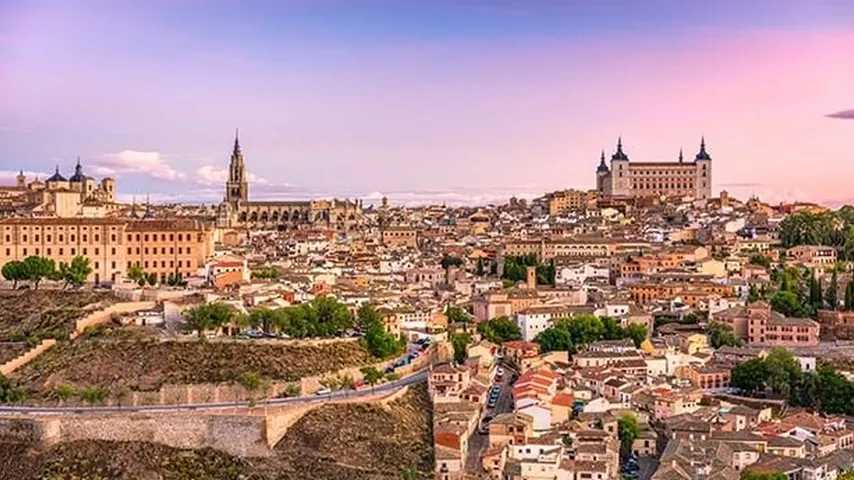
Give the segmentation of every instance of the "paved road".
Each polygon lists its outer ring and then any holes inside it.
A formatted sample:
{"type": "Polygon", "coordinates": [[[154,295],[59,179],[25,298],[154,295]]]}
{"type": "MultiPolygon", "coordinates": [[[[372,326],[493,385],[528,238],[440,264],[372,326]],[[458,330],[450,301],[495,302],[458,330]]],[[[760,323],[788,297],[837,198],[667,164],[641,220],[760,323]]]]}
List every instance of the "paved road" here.
{"type": "MultiPolygon", "coordinates": [[[[488,446],[488,435],[481,434],[478,427],[469,439],[468,451],[466,460],[465,471],[473,473],[478,473],[482,472],[481,456],[483,452],[488,446]]],[[[504,365],[505,374],[501,382],[502,390],[499,399],[494,408],[485,408],[484,412],[484,416],[488,415],[493,417],[499,414],[513,412],[512,387],[511,379],[515,372],[504,365]]]]}
{"type": "Polygon", "coordinates": [[[335,391],[327,395],[309,395],[298,397],[280,398],[264,400],[259,400],[255,402],[229,402],[171,405],[115,406],[66,406],[62,407],[54,406],[20,406],[0,405],[0,414],[10,414],[17,413],[50,415],[51,414],[82,413],[148,412],[202,411],[254,406],[256,407],[314,403],[345,399],[353,399],[369,397],[378,393],[393,391],[402,387],[426,381],[428,369],[424,368],[409,376],[371,388],[367,388],[363,390],[345,390],[335,391]]]}
{"type": "Polygon", "coordinates": [[[657,468],[659,463],[656,459],[648,457],[639,457],[638,461],[639,471],[638,480],[649,480],[655,472],[657,468]]]}

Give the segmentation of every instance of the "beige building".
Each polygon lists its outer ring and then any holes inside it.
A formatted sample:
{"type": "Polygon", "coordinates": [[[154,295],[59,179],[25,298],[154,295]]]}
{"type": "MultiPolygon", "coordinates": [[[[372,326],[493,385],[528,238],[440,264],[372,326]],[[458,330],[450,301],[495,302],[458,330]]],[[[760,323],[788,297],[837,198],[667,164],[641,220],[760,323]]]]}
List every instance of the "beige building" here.
{"type": "Polygon", "coordinates": [[[65,218],[85,216],[88,211],[102,214],[115,208],[116,184],[113,178],[107,177],[99,181],[84,174],[82,166],[78,157],[74,173],[70,178],[63,177],[57,166],[54,174],[45,181],[38,180],[28,181],[22,170],[16,177],[16,185],[0,187],[0,212],[10,216],[21,214],[31,214],[65,218]]]}
{"type": "Polygon", "coordinates": [[[701,140],[701,146],[693,161],[685,162],[681,150],[677,162],[630,162],[629,158],[623,150],[621,140],[618,140],[617,149],[611,158],[610,167],[605,162],[604,150],[596,174],[596,189],[601,197],[689,197],[696,199],[711,199],[712,166],[711,158],[706,149],[704,140],[701,140]]]}
{"type": "Polygon", "coordinates": [[[416,228],[401,226],[391,226],[383,229],[381,233],[381,241],[384,246],[396,248],[417,248],[418,244],[418,234],[416,228]]]}
{"type": "Polygon", "coordinates": [[[584,211],[590,206],[595,206],[597,195],[597,190],[585,191],[571,189],[567,190],[553,192],[546,195],[545,199],[548,209],[549,215],[555,216],[571,212],[577,212],[584,211]]]}
{"type": "Polygon", "coordinates": [[[138,266],[147,273],[154,273],[160,281],[165,281],[170,274],[179,274],[184,277],[193,276],[205,263],[213,249],[213,231],[201,222],[187,219],[171,220],[131,220],[107,218],[13,218],[0,221],[0,267],[9,261],[22,260],[29,256],[44,256],[58,263],[70,263],[75,256],[83,256],[89,258],[93,271],[88,280],[95,283],[112,282],[126,275],[128,268],[138,266]]]}

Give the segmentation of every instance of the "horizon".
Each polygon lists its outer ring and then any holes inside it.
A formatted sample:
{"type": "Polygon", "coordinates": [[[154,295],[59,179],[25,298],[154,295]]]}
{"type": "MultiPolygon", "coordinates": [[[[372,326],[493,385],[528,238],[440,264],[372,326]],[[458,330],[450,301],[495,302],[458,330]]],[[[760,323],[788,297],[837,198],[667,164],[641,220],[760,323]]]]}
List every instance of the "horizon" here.
{"type": "Polygon", "coordinates": [[[357,6],[347,2],[152,2],[143,7],[129,2],[0,2],[0,91],[0,141],[4,145],[0,181],[8,185],[21,168],[30,176],[51,174],[57,164],[66,175],[80,156],[87,175],[117,177],[120,200],[150,196],[156,202],[211,203],[221,201],[234,129],[238,127],[249,173],[251,198],[361,198],[407,204],[483,205],[565,189],[593,189],[600,151],[611,154],[620,135],[631,161],[673,161],[681,149],[691,159],[704,135],[715,167],[714,195],[725,189],[737,198],[757,197],[770,203],[808,201],[834,207],[854,201],[850,188],[854,167],[849,141],[854,135],[854,55],[854,6],[840,2],[717,2],[713,5],[690,5],[664,0],[641,6],[628,2],[557,4],[549,2],[366,2],[357,6]]]}

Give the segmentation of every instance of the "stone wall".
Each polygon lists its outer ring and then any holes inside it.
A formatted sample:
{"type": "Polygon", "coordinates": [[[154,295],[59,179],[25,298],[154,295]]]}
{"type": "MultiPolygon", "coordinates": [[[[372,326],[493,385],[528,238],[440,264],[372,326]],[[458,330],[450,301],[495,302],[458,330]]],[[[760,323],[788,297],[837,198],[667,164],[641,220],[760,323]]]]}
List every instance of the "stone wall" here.
{"type": "Polygon", "coordinates": [[[23,353],[17,357],[1,365],[0,366],[0,374],[7,376],[39,355],[56,344],[56,340],[52,339],[44,339],[39,344],[23,353]]]}
{"type": "Polygon", "coordinates": [[[196,449],[209,447],[234,455],[248,457],[268,456],[271,452],[267,445],[265,420],[264,416],[203,414],[183,413],[141,413],[90,415],[69,415],[46,417],[14,417],[0,418],[0,437],[44,445],[81,440],[91,440],[153,442],[176,448],[196,449]]]}
{"type": "MultiPolygon", "coordinates": [[[[329,402],[317,402],[266,408],[262,407],[224,410],[220,413],[195,411],[191,412],[171,412],[84,414],[67,414],[63,415],[0,417],[0,439],[8,439],[42,445],[47,445],[78,440],[94,440],[140,442],[153,442],[176,448],[194,449],[211,448],[241,457],[262,457],[271,455],[274,447],[294,424],[307,413],[329,402]]],[[[354,403],[377,402],[385,404],[398,398],[406,392],[406,386],[391,393],[380,392],[373,396],[335,400],[330,403],[354,403]]]]}
{"type": "Polygon", "coordinates": [[[125,314],[155,308],[156,302],[142,302],[129,302],[117,303],[100,310],[91,313],[76,321],[75,330],[70,336],[72,340],[84,332],[85,329],[109,322],[113,314],[125,314]]]}

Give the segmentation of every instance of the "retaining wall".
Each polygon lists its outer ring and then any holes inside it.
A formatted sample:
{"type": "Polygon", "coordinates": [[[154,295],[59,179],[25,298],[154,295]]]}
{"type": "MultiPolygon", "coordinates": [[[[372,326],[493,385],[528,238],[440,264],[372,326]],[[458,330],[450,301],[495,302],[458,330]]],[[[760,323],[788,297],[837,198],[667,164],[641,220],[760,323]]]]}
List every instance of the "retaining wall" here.
{"type": "Polygon", "coordinates": [[[17,357],[1,365],[0,366],[0,374],[7,376],[39,355],[56,344],[56,340],[52,339],[44,339],[39,344],[23,353],[17,357]]]}

